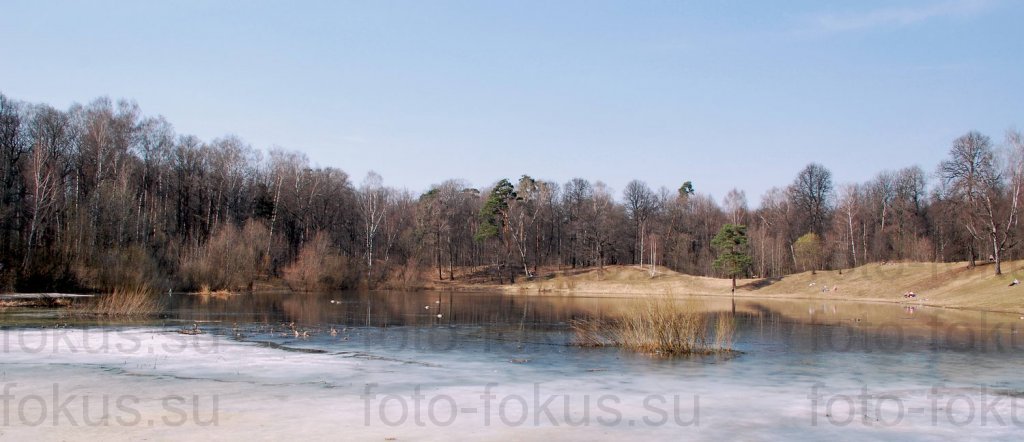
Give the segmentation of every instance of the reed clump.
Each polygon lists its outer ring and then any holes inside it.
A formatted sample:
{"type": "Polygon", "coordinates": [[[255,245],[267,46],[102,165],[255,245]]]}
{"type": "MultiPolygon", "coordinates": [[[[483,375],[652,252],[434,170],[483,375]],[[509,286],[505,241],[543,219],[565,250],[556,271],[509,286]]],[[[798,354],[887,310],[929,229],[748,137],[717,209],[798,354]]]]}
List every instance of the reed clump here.
{"type": "Polygon", "coordinates": [[[733,318],[727,314],[709,315],[701,305],[694,301],[679,302],[668,297],[653,297],[638,300],[623,313],[610,319],[579,319],[571,321],[570,325],[576,334],[576,345],[589,347],[617,346],[638,352],[668,357],[685,355],[726,353],[731,352],[735,326],[733,318]]]}
{"type": "Polygon", "coordinates": [[[133,285],[115,288],[112,293],[97,296],[92,298],[76,309],[78,313],[118,317],[151,315],[161,312],[162,304],[160,298],[153,289],[145,285],[133,285]]]}
{"type": "Polygon", "coordinates": [[[226,299],[231,297],[235,295],[235,293],[229,290],[223,289],[216,290],[212,290],[209,285],[205,284],[201,284],[199,290],[194,294],[201,297],[206,298],[226,299]]]}

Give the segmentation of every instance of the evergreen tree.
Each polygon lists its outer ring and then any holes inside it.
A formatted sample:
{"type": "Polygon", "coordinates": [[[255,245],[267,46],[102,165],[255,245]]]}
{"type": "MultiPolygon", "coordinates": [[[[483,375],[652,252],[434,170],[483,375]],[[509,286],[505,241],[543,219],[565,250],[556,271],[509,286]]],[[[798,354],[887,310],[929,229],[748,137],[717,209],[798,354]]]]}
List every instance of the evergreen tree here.
{"type": "Polygon", "coordinates": [[[747,270],[752,264],[753,260],[749,252],[749,244],[746,232],[746,226],[734,224],[725,224],[712,240],[712,245],[718,253],[718,257],[713,263],[714,268],[724,272],[732,281],[732,293],[735,293],[737,276],[746,274],[747,270]]]}

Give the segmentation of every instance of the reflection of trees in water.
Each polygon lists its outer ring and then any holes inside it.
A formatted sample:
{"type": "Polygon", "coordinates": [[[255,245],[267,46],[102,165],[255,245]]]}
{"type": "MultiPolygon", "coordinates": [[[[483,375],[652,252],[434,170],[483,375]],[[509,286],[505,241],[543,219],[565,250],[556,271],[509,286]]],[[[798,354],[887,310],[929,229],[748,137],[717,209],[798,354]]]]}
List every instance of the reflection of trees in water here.
{"type": "Polygon", "coordinates": [[[934,308],[928,309],[907,309],[898,304],[804,301],[750,301],[743,308],[757,326],[750,329],[764,334],[764,338],[784,343],[797,350],[851,352],[900,352],[923,351],[986,352],[1011,352],[1024,354],[1024,339],[1018,337],[1019,321],[1015,315],[986,312],[934,308]]]}
{"type": "Polygon", "coordinates": [[[563,324],[580,315],[604,315],[614,313],[625,305],[626,300],[613,299],[537,297],[495,294],[421,292],[343,293],[293,293],[241,295],[225,299],[202,298],[197,296],[176,296],[172,303],[171,316],[183,320],[268,323],[273,322],[293,322],[311,325],[333,323],[358,326],[412,326],[497,324],[536,327],[563,324]]]}
{"type": "MultiPolygon", "coordinates": [[[[581,318],[613,318],[625,311],[636,301],[631,299],[527,296],[482,293],[392,292],[294,293],[241,295],[225,299],[204,299],[194,296],[176,296],[172,298],[171,318],[187,321],[219,321],[227,324],[292,322],[304,326],[338,325],[349,326],[410,326],[421,327],[459,325],[497,326],[510,329],[567,329],[571,320],[581,318]]],[[[737,299],[704,296],[698,303],[708,316],[735,311],[738,340],[767,340],[781,342],[798,349],[848,351],[897,351],[926,348],[962,350],[1024,350],[1024,340],[1015,333],[1020,322],[1016,316],[977,312],[937,309],[905,310],[902,305],[795,300],[737,299]]]]}

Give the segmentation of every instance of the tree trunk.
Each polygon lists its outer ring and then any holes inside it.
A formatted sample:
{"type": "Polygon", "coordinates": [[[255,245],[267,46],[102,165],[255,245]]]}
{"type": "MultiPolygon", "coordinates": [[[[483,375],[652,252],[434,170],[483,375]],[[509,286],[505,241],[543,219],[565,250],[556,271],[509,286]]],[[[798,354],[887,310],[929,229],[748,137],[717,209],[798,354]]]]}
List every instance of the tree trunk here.
{"type": "Polygon", "coordinates": [[[638,224],[639,248],[639,264],[640,268],[643,268],[644,262],[645,243],[644,242],[644,226],[642,222],[638,224]]]}
{"type": "Polygon", "coordinates": [[[997,240],[997,236],[994,231],[991,236],[993,247],[993,254],[995,266],[995,275],[1002,275],[1001,266],[1001,257],[1000,248],[997,240]]]}
{"type": "Polygon", "coordinates": [[[26,271],[30,268],[34,242],[38,218],[38,201],[36,201],[32,212],[32,216],[30,224],[30,232],[28,236],[27,249],[23,263],[23,267],[26,271]]]}
{"type": "Polygon", "coordinates": [[[269,232],[266,250],[267,270],[272,270],[272,257],[271,252],[272,250],[273,238],[279,207],[280,198],[283,181],[283,177],[279,177],[274,199],[271,216],[271,220],[269,228],[269,232]]]}
{"type": "Polygon", "coordinates": [[[848,212],[848,230],[850,238],[851,255],[853,259],[853,267],[857,267],[857,261],[856,242],[853,224],[852,212],[848,212]]]}
{"type": "Polygon", "coordinates": [[[455,281],[454,274],[454,252],[450,233],[448,239],[448,253],[449,281],[455,281]]]}
{"type": "Polygon", "coordinates": [[[443,280],[442,266],[442,262],[440,244],[440,232],[438,229],[435,233],[435,253],[436,263],[438,275],[439,280],[443,280]]]}

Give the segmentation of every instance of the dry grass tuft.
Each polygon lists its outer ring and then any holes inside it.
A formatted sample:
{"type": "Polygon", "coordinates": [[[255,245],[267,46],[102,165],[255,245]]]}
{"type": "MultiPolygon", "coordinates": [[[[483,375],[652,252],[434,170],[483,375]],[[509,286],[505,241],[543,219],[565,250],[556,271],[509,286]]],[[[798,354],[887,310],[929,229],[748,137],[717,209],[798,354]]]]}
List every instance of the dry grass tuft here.
{"type": "Polygon", "coordinates": [[[72,301],[67,298],[42,297],[40,298],[18,299],[0,299],[0,311],[10,308],[47,308],[66,307],[70,305],[72,301]]]}
{"type": "Polygon", "coordinates": [[[576,290],[578,285],[576,279],[572,277],[568,277],[566,278],[561,278],[560,280],[562,288],[571,291],[576,290]]]}
{"type": "Polygon", "coordinates": [[[569,324],[571,328],[575,333],[574,345],[585,347],[598,347],[613,346],[618,345],[610,334],[607,322],[597,319],[572,319],[569,324]]]}
{"type": "Polygon", "coordinates": [[[107,316],[136,316],[156,314],[161,311],[162,305],[160,298],[150,287],[143,285],[116,288],[112,294],[96,296],[77,309],[77,313],[91,314],[107,316]]]}
{"type": "Polygon", "coordinates": [[[716,318],[714,335],[715,341],[714,347],[718,349],[731,349],[736,329],[734,316],[727,313],[719,313],[716,318]]]}
{"type": "Polygon", "coordinates": [[[639,352],[662,356],[676,356],[730,352],[735,328],[734,320],[726,314],[718,315],[711,324],[710,317],[700,305],[694,301],[679,302],[667,297],[652,297],[635,301],[634,305],[619,317],[609,320],[594,319],[574,320],[570,325],[576,333],[576,345],[592,347],[617,346],[639,352]]]}

